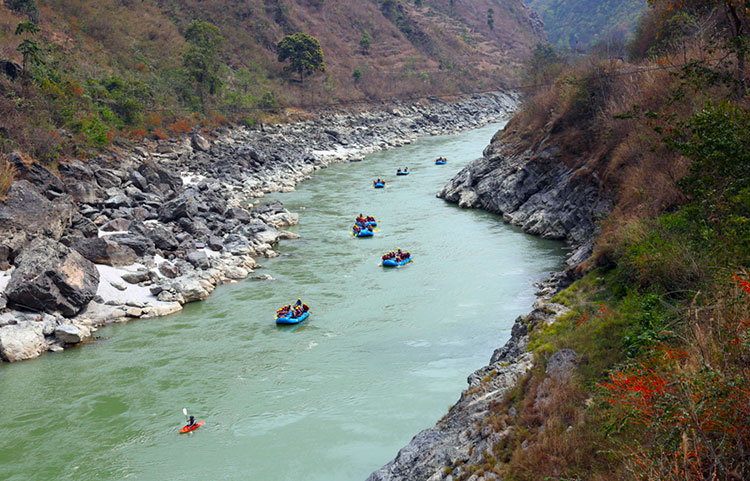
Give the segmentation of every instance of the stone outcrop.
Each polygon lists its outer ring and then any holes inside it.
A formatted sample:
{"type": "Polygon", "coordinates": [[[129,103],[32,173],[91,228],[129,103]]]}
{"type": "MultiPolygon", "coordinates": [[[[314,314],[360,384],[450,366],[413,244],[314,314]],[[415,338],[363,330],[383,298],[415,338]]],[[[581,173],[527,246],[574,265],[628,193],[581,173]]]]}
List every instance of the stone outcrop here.
{"type": "Polygon", "coordinates": [[[502,215],[505,221],[518,226],[528,233],[550,239],[567,240],[573,248],[568,260],[569,265],[574,266],[579,264],[589,256],[592,250],[592,240],[597,227],[597,222],[607,215],[611,207],[609,200],[602,195],[598,179],[584,167],[576,168],[569,167],[557,157],[559,151],[553,146],[543,146],[535,150],[528,150],[518,153],[513,146],[501,143],[497,135],[485,150],[482,158],[474,161],[456,175],[439,193],[439,197],[465,208],[479,208],[502,215]]]}
{"type": "Polygon", "coordinates": [[[37,238],[26,248],[16,260],[16,268],[12,275],[5,292],[9,305],[40,312],[59,312],[67,317],[74,316],[94,298],[99,281],[99,275],[94,265],[77,252],[49,238],[37,238]]]}

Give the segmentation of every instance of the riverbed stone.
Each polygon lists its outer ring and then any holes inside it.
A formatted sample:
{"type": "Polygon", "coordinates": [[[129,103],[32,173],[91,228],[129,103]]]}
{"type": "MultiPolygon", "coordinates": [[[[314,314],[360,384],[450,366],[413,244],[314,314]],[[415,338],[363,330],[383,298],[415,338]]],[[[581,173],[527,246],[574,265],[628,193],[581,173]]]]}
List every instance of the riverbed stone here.
{"type": "Polygon", "coordinates": [[[71,242],[70,247],[78,252],[85,258],[97,264],[103,264],[113,266],[123,266],[130,265],[136,262],[137,256],[134,250],[129,247],[125,246],[104,238],[77,238],[71,242]]]}
{"type": "Polygon", "coordinates": [[[43,332],[43,328],[40,323],[30,322],[24,322],[19,324],[5,326],[0,328],[0,357],[5,361],[10,362],[14,362],[36,358],[47,348],[43,332]]]}
{"type": "Polygon", "coordinates": [[[91,333],[85,328],[80,326],[69,324],[61,324],[56,327],[54,333],[57,340],[64,344],[77,344],[82,342],[91,333]]]}
{"type": "Polygon", "coordinates": [[[36,238],[15,261],[17,266],[12,275],[5,292],[10,305],[42,312],[60,312],[67,317],[75,315],[95,296],[99,280],[99,274],[93,263],[81,256],[78,252],[48,238],[36,238]]]}

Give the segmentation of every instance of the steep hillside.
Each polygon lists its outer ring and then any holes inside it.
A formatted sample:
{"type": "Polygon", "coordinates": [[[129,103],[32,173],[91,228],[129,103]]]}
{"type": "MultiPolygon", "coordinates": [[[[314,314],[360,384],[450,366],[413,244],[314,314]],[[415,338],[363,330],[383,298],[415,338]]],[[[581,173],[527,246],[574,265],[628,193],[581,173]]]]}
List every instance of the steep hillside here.
{"type": "Polygon", "coordinates": [[[120,136],[166,135],[183,131],[198,123],[207,124],[228,119],[249,123],[281,106],[308,107],[333,103],[447,94],[504,88],[516,78],[525,57],[543,35],[538,18],[519,0],[435,0],[412,3],[404,0],[375,0],[356,2],[337,0],[209,0],[97,0],[5,0],[0,7],[0,61],[11,70],[1,77],[0,111],[4,113],[3,152],[19,147],[44,160],[53,160],[62,153],[73,154],[100,148],[120,136]],[[320,41],[326,69],[302,81],[284,71],[285,64],[277,60],[276,44],[286,35],[304,31],[320,41]],[[200,38],[186,39],[190,23],[199,20],[209,43],[198,45],[200,38]],[[41,30],[15,33],[20,21],[33,20],[41,30]],[[27,69],[20,75],[25,60],[18,48],[25,41],[27,69]]]}
{"type": "Polygon", "coordinates": [[[623,42],[632,32],[640,15],[647,4],[647,0],[527,0],[527,4],[536,10],[542,18],[551,43],[559,47],[580,48],[585,48],[599,41],[607,41],[612,40],[623,42]]]}
{"type": "Polygon", "coordinates": [[[747,52],[734,46],[746,45],[750,14],[742,2],[658,0],[636,42],[649,57],[637,64],[590,56],[573,65],[549,66],[557,81],[538,89],[485,150],[482,158],[466,166],[438,195],[463,207],[482,208],[502,215],[504,220],[536,235],[567,240],[574,247],[568,260],[571,268],[542,284],[532,313],[517,319],[507,344],[494,352],[489,365],[468,376],[469,385],[453,408],[432,428],[422,431],[389,463],[371,476],[369,481],[431,480],[532,481],[543,479],[732,481],[750,479],[750,224],[750,79],[744,65],[747,52]]]}

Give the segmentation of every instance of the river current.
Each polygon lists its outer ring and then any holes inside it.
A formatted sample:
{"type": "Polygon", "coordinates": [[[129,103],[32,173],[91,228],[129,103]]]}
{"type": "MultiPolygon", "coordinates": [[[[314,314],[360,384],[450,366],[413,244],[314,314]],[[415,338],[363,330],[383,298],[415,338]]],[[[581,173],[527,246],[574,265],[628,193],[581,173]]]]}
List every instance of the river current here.
{"type": "Polygon", "coordinates": [[[458,398],[468,374],[487,363],[493,351],[507,340],[514,318],[530,310],[535,290],[532,284],[563,264],[563,245],[529,236],[485,212],[462,210],[435,197],[435,193],[462,167],[478,156],[500,126],[496,124],[457,135],[424,138],[408,146],[369,155],[362,163],[337,164],[318,172],[293,193],[270,195],[301,216],[299,225],[289,229],[301,235],[299,240],[285,241],[279,246],[280,258],[260,261],[274,281],[245,281],[220,287],[206,301],[189,305],[178,315],[101,328],[96,342],[19,364],[0,366],[0,480],[223,480],[360,481],[392,458],[417,432],[434,424],[458,398]],[[277,327],[273,320],[276,308],[300,297],[312,308],[311,318],[299,326],[277,327]],[[356,239],[350,236],[352,222],[359,212],[381,221],[374,238],[356,239]],[[413,264],[386,271],[378,266],[382,253],[399,247],[412,253],[413,264]],[[189,435],[176,433],[184,423],[183,407],[207,424],[189,435]],[[387,188],[375,191],[371,184],[377,176],[388,180],[387,188]],[[408,166],[412,174],[395,177],[396,168],[408,166]],[[448,165],[433,165],[437,156],[448,157],[448,165]]]}

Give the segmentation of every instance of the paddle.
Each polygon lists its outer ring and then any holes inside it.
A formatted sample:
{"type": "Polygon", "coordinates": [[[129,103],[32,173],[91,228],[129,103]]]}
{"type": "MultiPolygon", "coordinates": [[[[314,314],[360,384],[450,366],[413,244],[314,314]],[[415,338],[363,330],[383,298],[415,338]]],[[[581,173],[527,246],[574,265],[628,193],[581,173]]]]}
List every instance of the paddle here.
{"type": "Polygon", "coordinates": [[[189,420],[188,417],[187,409],[185,408],[182,409],[183,413],[186,417],[186,425],[189,420]]]}

